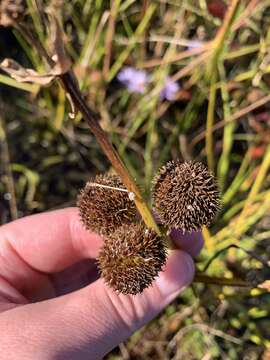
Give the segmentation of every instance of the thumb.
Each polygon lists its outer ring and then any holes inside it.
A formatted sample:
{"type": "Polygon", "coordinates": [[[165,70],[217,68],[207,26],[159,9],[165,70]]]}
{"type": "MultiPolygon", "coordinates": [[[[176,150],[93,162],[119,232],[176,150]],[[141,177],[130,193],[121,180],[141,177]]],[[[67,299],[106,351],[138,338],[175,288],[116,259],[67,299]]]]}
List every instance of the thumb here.
{"type": "MultiPolygon", "coordinates": [[[[25,305],[2,314],[0,330],[8,328],[12,338],[12,347],[21,351],[13,358],[31,359],[30,354],[35,354],[35,358],[64,360],[65,359],[88,359],[95,360],[100,359],[107,353],[143,325],[153,318],[185,288],[192,280],[194,273],[194,265],[191,257],[186,252],[179,250],[174,250],[169,257],[164,270],[150,288],[146,289],[143,293],[135,296],[118,294],[107,287],[101,279],[90,285],[76,292],[54,299],[34,304],[25,305]],[[20,326],[18,331],[18,321],[20,326]]],[[[8,349],[9,334],[4,339],[4,349],[8,349]]]]}

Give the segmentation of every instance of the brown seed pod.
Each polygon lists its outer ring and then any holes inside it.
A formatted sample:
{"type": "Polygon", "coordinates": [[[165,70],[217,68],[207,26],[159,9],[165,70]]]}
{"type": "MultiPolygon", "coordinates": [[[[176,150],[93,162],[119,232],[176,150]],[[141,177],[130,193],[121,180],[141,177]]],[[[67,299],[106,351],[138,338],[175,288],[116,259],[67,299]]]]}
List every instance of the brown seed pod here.
{"type": "Polygon", "coordinates": [[[141,292],[150,285],[161,270],[166,261],[167,254],[163,238],[158,236],[154,231],[146,229],[144,225],[140,224],[135,224],[129,225],[125,224],[120,227],[113,233],[105,239],[104,244],[99,254],[98,261],[101,274],[107,284],[115,290],[124,294],[131,294],[135,295],[141,292]]]}
{"type": "Polygon", "coordinates": [[[119,190],[120,189],[125,189],[123,183],[118,175],[109,175],[104,174],[96,176],[94,180],[86,183],[85,187],[81,190],[77,200],[77,204],[81,220],[86,229],[97,233],[101,235],[111,234],[118,227],[123,224],[130,224],[135,218],[137,211],[134,201],[130,201],[128,192],[119,190]]]}
{"type": "Polygon", "coordinates": [[[0,4],[0,25],[5,26],[11,26],[15,24],[16,24],[16,22],[20,21],[24,14],[26,6],[26,4],[25,0],[2,0],[0,4]]]}
{"type": "Polygon", "coordinates": [[[160,169],[158,174],[155,178],[153,184],[153,199],[155,209],[162,223],[170,229],[177,228],[188,231],[195,231],[200,229],[204,225],[209,226],[213,220],[220,207],[220,196],[217,183],[212,173],[202,164],[198,162],[189,161],[182,163],[179,161],[170,161],[160,169]]]}

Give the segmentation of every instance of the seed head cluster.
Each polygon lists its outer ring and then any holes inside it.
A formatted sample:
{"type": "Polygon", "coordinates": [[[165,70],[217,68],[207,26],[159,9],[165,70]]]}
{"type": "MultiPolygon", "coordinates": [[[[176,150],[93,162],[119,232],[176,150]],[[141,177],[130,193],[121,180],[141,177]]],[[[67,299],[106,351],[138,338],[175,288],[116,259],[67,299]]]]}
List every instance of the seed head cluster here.
{"type": "Polygon", "coordinates": [[[134,221],[137,212],[134,202],[129,199],[127,192],[116,190],[119,189],[124,189],[123,183],[118,175],[108,175],[99,175],[92,181],[87,182],[85,186],[80,193],[77,200],[77,204],[81,220],[87,230],[103,235],[111,234],[118,227],[123,224],[130,224],[134,221]],[[106,186],[104,187],[96,185],[97,184],[106,186]],[[107,188],[107,187],[113,187],[115,189],[107,188]]]}
{"type": "Polygon", "coordinates": [[[158,174],[155,178],[153,184],[153,200],[155,209],[162,223],[170,229],[177,228],[188,231],[195,231],[200,229],[202,225],[209,226],[215,217],[220,207],[220,197],[217,183],[212,173],[202,164],[198,162],[189,161],[182,163],[179,161],[170,161],[159,170],[158,174]]]}
{"type": "Polygon", "coordinates": [[[161,270],[166,260],[166,250],[164,240],[153,231],[146,229],[144,225],[140,224],[131,224],[133,225],[124,224],[108,237],[105,238],[103,247],[100,252],[98,259],[100,272],[106,283],[115,290],[124,294],[136,294],[140,293],[149,286],[161,270]]]}
{"type": "Polygon", "coordinates": [[[26,6],[26,1],[24,0],[1,0],[0,3],[0,25],[5,26],[11,26],[22,18],[24,14],[26,6]]]}
{"type": "MultiPolygon", "coordinates": [[[[92,182],[88,182],[79,194],[77,203],[82,222],[87,229],[103,236],[103,244],[98,257],[98,264],[101,275],[109,287],[120,293],[136,295],[152,284],[155,278],[161,270],[166,261],[167,253],[164,238],[159,236],[152,230],[148,229],[136,219],[137,212],[134,202],[130,200],[127,192],[118,190],[125,190],[123,183],[118,175],[98,175],[92,182]]],[[[155,209],[162,223],[169,229],[177,228],[188,231],[192,231],[200,229],[202,225],[210,225],[220,207],[220,199],[218,187],[214,177],[203,164],[190,161],[182,163],[178,161],[171,161],[160,169],[153,183],[153,200],[155,209]]]]}

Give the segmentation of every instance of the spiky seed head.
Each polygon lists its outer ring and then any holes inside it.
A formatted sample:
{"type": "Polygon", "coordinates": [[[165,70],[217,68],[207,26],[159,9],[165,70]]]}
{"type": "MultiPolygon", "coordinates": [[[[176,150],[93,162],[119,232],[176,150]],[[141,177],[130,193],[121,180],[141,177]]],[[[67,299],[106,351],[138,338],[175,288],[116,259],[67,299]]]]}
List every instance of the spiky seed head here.
{"type": "Polygon", "coordinates": [[[121,293],[126,294],[131,294],[135,295],[141,292],[150,285],[161,270],[166,261],[167,252],[163,238],[158,236],[154,231],[146,229],[144,225],[138,223],[130,225],[125,224],[120,227],[113,233],[105,239],[104,244],[99,254],[98,261],[101,274],[108,286],[121,293]]]}
{"type": "Polygon", "coordinates": [[[22,18],[25,12],[26,5],[26,1],[24,0],[1,0],[0,5],[0,25],[5,26],[12,26],[22,18]]]}
{"type": "Polygon", "coordinates": [[[178,160],[169,162],[159,170],[158,174],[155,178],[153,184],[153,200],[155,209],[162,223],[170,229],[177,228],[188,231],[195,231],[200,229],[204,225],[209,226],[215,217],[220,207],[220,196],[218,186],[214,176],[202,163],[190,161],[182,163],[178,160]]]}
{"type": "Polygon", "coordinates": [[[97,176],[93,180],[86,183],[85,187],[81,190],[77,200],[77,205],[79,209],[79,214],[83,224],[87,230],[103,235],[110,234],[118,227],[123,224],[130,224],[135,219],[137,211],[134,201],[130,200],[128,192],[120,191],[125,188],[119,176],[115,175],[102,174],[97,176]],[[97,184],[104,185],[105,187],[95,185],[97,184]],[[107,188],[106,186],[111,187],[115,189],[107,188]]]}

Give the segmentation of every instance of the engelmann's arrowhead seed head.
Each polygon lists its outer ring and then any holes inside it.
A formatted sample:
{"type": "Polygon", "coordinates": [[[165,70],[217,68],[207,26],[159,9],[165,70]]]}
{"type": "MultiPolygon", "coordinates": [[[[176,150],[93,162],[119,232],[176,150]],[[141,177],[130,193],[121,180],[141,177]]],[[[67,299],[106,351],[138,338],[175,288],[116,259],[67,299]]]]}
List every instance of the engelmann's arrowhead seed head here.
{"type": "Polygon", "coordinates": [[[190,161],[185,162],[175,161],[170,161],[160,169],[153,182],[153,196],[154,208],[162,223],[170,229],[176,228],[188,231],[196,231],[200,229],[202,225],[209,226],[215,217],[220,207],[220,195],[216,179],[212,173],[202,163],[190,161]]]}
{"type": "Polygon", "coordinates": [[[115,231],[115,229],[123,224],[131,224],[135,219],[137,212],[134,201],[131,201],[129,197],[129,192],[120,190],[125,190],[123,183],[118,175],[105,175],[97,175],[93,182],[89,181],[82,190],[81,190],[77,200],[77,205],[79,209],[79,214],[84,227],[88,230],[103,235],[109,234],[115,231]]]}
{"type": "Polygon", "coordinates": [[[161,270],[166,261],[167,253],[163,238],[158,236],[154,231],[146,229],[144,225],[140,224],[135,224],[129,225],[125,224],[118,228],[116,231],[105,238],[103,246],[99,254],[98,261],[100,271],[103,278],[108,286],[121,293],[126,294],[131,294],[135,295],[141,292],[150,285],[161,270]]]}

